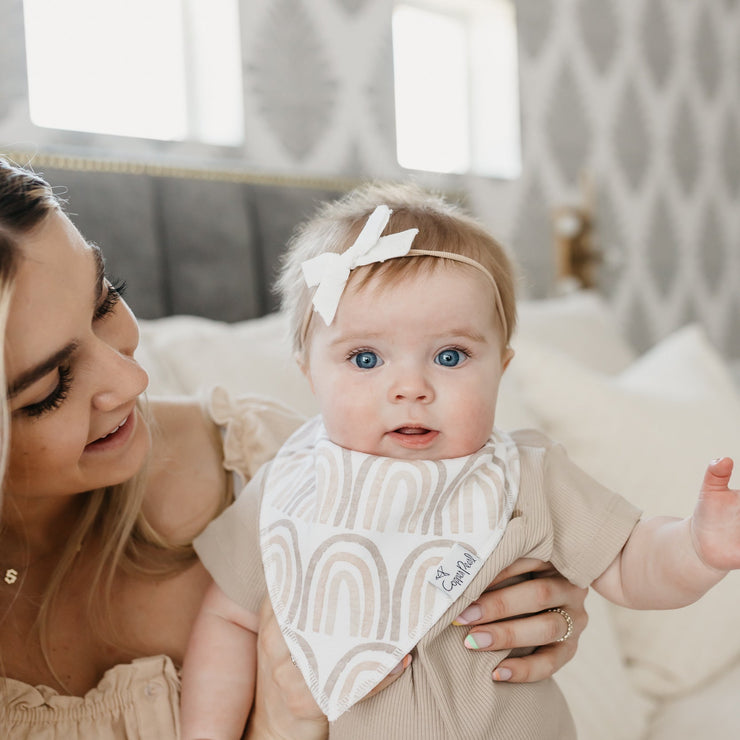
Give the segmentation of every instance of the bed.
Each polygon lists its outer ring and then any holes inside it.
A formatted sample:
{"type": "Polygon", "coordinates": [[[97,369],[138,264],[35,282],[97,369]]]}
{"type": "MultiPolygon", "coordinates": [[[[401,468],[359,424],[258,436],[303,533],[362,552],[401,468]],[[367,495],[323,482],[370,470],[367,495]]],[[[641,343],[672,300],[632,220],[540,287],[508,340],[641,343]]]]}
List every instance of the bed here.
{"type": "MultiPolygon", "coordinates": [[[[252,174],[97,165],[52,158],[35,166],[67,196],[71,215],[85,236],[103,246],[111,274],[129,281],[128,299],[142,322],[138,358],[150,374],[150,394],[203,394],[216,383],[232,394],[253,393],[276,397],[308,415],[316,410],[310,391],[291,358],[283,319],[270,289],[277,258],[294,226],[323,200],[341,194],[352,182],[270,178],[252,174]]],[[[579,290],[558,298],[522,301],[514,347],[517,354],[503,382],[496,423],[503,428],[537,426],[565,445],[573,458],[591,474],[641,505],[647,513],[690,514],[706,462],[715,456],[740,454],[740,394],[729,367],[697,324],[685,326],[639,356],[620,331],[607,303],[593,290],[579,290]]],[[[581,640],[578,655],[557,677],[571,704],[582,740],[670,740],[740,737],[740,715],[735,706],[740,684],[740,576],[735,572],[696,605],[674,612],[631,612],[611,606],[592,593],[587,602],[591,623],[581,640]]]]}

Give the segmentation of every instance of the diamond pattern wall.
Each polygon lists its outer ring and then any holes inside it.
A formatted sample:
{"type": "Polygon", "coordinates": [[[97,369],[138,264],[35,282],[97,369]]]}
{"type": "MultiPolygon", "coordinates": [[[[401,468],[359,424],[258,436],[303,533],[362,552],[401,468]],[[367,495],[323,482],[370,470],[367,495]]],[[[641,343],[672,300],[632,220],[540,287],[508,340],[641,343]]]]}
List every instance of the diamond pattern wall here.
{"type": "MultiPolygon", "coordinates": [[[[714,342],[730,356],[740,357],[738,298],[740,286],[740,8],[727,0],[621,0],[567,0],[542,4],[549,18],[544,30],[535,17],[539,3],[517,0],[520,41],[520,68],[525,165],[521,181],[509,184],[477,183],[476,203],[482,214],[502,200],[514,209],[510,221],[495,219],[499,232],[526,261],[528,271],[548,270],[550,246],[542,229],[522,228],[534,210],[582,200],[576,175],[585,170],[595,187],[597,235],[608,260],[601,270],[601,287],[637,346],[643,349],[687,321],[702,320],[714,342]]],[[[534,296],[551,286],[553,275],[538,274],[527,278],[534,296]]]]}
{"type": "Polygon", "coordinates": [[[249,49],[246,68],[259,113],[282,146],[293,159],[301,161],[307,157],[327,130],[333,112],[337,105],[337,88],[328,54],[317,31],[319,19],[311,16],[300,0],[275,0],[257,27],[254,42],[249,49]]]}
{"type": "Polygon", "coordinates": [[[670,17],[665,4],[671,0],[653,0],[644,4],[642,21],[639,26],[640,42],[646,67],[656,88],[663,88],[669,77],[675,54],[674,35],[671,34],[669,26],[670,17]]]}
{"type": "MultiPolygon", "coordinates": [[[[434,178],[434,184],[468,189],[476,213],[513,249],[525,271],[524,288],[534,297],[552,291],[554,266],[548,217],[552,207],[580,201],[579,183],[585,172],[594,187],[598,239],[606,254],[600,286],[638,347],[643,348],[687,321],[702,320],[716,344],[731,357],[740,357],[740,4],[737,0],[514,0],[518,19],[524,169],[517,181],[434,178]]],[[[244,166],[269,172],[394,177],[404,176],[395,159],[393,78],[390,27],[392,0],[240,0],[243,51],[246,140],[241,154],[244,166]]],[[[0,141],[45,141],[37,128],[29,135],[24,93],[21,0],[0,0],[0,141]]],[[[133,156],[144,156],[148,144],[137,141],[133,156]]],[[[102,142],[92,134],[86,142],[99,148],[102,142]]]]}

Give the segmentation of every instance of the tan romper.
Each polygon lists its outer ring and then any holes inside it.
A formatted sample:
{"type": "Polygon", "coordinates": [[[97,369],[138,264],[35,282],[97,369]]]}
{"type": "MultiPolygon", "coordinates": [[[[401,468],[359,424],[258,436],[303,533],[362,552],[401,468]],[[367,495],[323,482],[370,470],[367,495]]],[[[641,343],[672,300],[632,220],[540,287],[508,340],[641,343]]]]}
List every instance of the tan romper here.
{"type": "MultiPolygon", "coordinates": [[[[450,625],[453,619],[490,584],[496,574],[520,557],[530,557],[552,562],[559,572],[579,586],[587,586],[614,560],[641,514],[628,501],[601,486],[570,461],[563,448],[536,431],[519,431],[512,435],[520,451],[521,483],[515,511],[499,545],[462,596],[414,649],[412,665],[387,689],[353,707],[330,726],[331,740],[444,740],[449,739],[562,740],[576,737],[573,722],[562,694],[552,679],[530,684],[493,683],[491,671],[507,654],[504,650],[473,654],[462,647],[467,628],[450,625]]],[[[234,503],[195,540],[196,550],[218,584],[233,601],[256,613],[266,592],[261,566],[258,524],[264,470],[253,479],[234,503]]]]}

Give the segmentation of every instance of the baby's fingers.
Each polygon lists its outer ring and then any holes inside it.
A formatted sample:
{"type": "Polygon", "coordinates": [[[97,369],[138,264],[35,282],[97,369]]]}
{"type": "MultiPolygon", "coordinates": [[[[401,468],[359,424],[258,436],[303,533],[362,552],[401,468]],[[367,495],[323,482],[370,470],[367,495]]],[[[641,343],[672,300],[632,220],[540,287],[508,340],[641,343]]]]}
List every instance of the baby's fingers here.
{"type": "Polygon", "coordinates": [[[705,473],[702,489],[705,491],[724,491],[728,489],[733,468],[733,460],[727,457],[723,457],[710,462],[705,473]]]}

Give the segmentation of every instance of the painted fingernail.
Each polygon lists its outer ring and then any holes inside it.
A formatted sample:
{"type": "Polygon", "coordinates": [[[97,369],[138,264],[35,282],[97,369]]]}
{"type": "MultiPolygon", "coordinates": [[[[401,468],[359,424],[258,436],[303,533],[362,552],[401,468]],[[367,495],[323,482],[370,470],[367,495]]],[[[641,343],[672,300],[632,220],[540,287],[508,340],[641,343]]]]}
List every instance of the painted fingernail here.
{"type": "Polygon", "coordinates": [[[476,650],[489,647],[492,643],[492,637],[486,632],[481,632],[477,633],[470,633],[465,639],[464,643],[467,648],[476,650]]]}
{"type": "Polygon", "coordinates": [[[495,681],[508,681],[513,675],[511,669],[505,668],[498,668],[494,670],[492,676],[495,681]]]}
{"type": "Polygon", "coordinates": [[[406,669],[410,664],[412,659],[410,654],[407,654],[402,661],[397,664],[389,673],[389,675],[395,675],[400,673],[406,669]]]}
{"type": "Polygon", "coordinates": [[[476,604],[473,604],[468,607],[454,620],[452,624],[458,626],[462,626],[468,624],[481,618],[482,614],[480,606],[476,604]]]}

